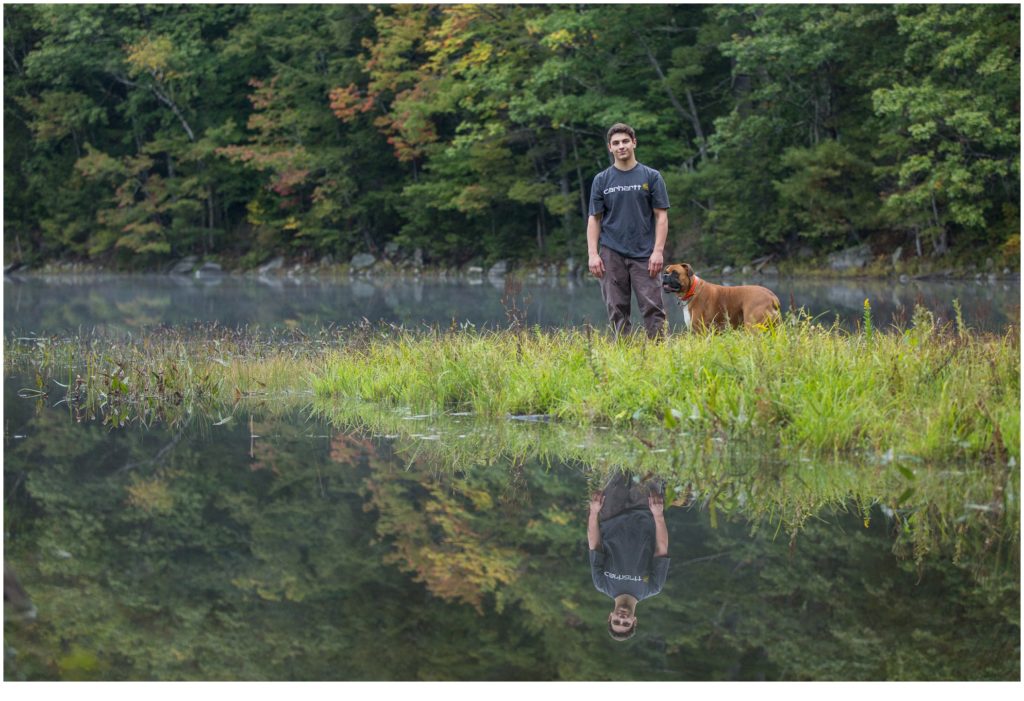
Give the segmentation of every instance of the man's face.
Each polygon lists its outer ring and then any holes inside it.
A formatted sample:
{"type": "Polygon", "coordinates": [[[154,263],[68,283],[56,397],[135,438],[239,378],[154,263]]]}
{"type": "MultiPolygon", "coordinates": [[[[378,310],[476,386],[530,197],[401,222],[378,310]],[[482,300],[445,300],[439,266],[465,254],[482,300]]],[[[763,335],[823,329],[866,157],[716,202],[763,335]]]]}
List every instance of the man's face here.
{"type": "Polygon", "coordinates": [[[608,148],[617,161],[629,162],[632,158],[636,147],[636,143],[626,132],[619,132],[612,135],[608,148]]]}
{"type": "Polygon", "coordinates": [[[631,614],[628,608],[624,607],[617,607],[609,616],[609,620],[612,630],[617,633],[623,634],[631,630],[636,620],[635,615],[631,614]]]}

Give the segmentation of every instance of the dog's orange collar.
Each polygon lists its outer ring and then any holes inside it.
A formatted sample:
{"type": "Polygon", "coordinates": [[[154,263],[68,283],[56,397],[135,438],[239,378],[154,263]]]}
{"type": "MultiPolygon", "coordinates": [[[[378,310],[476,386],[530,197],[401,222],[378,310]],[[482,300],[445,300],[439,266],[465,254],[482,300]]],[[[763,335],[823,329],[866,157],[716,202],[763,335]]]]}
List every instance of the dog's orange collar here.
{"type": "Polygon", "coordinates": [[[692,279],[691,286],[689,290],[681,298],[682,301],[686,301],[690,299],[695,295],[696,289],[696,285],[699,278],[695,274],[692,279]]]}

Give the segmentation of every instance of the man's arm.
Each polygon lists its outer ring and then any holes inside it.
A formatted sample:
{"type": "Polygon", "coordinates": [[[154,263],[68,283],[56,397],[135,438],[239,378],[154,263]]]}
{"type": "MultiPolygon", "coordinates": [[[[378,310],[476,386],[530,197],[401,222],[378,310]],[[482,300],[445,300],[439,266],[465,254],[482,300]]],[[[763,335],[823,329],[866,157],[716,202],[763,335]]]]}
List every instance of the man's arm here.
{"type": "Polygon", "coordinates": [[[587,530],[589,550],[599,550],[602,544],[599,523],[599,513],[604,501],[604,495],[601,493],[594,493],[591,497],[587,530]]]}
{"type": "Polygon", "coordinates": [[[650,493],[648,501],[650,509],[654,518],[656,539],[654,557],[668,557],[668,535],[664,517],[664,502],[663,498],[660,494],[650,493]]]}
{"type": "Polygon", "coordinates": [[[591,273],[597,278],[601,278],[605,271],[604,265],[599,253],[599,240],[601,228],[601,214],[589,215],[587,229],[588,257],[588,266],[591,273]]]}
{"type": "Polygon", "coordinates": [[[657,276],[661,271],[664,265],[664,249],[666,244],[668,232],[668,214],[667,209],[661,209],[655,208],[653,210],[655,218],[655,239],[654,248],[649,260],[649,273],[651,277],[657,276]]]}

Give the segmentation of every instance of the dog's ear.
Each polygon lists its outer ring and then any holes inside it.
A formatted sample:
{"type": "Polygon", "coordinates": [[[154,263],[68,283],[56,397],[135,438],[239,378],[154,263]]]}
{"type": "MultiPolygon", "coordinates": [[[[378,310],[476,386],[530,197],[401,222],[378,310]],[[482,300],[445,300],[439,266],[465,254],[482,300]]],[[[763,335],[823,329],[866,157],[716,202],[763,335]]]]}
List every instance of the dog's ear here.
{"type": "Polygon", "coordinates": [[[682,263],[681,266],[687,275],[692,278],[694,274],[692,267],[687,263],[682,263]]]}

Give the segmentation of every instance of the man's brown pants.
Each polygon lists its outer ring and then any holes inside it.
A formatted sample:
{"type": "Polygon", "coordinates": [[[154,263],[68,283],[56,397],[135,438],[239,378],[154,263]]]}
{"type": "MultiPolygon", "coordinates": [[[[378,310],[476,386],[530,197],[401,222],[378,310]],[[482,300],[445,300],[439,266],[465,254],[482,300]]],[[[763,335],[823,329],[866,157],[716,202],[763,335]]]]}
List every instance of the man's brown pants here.
{"type": "Polygon", "coordinates": [[[652,493],[656,493],[664,497],[665,493],[665,481],[659,478],[655,478],[645,482],[634,482],[630,474],[616,471],[603,490],[604,500],[599,513],[599,521],[602,522],[629,510],[642,508],[649,509],[648,495],[652,493]]]}
{"type": "Polygon", "coordinates": [[[648,260],[628,258],[602,245],[599,252],[606,271],[600,280],[602,293],[609,319],[617,337],[628,336],[632,330],[630,318],[631,308],[631,292],[635,294],[646,332],[649,338],[663,337],[666,332],[666,317],[660,276],[651,277],[648,271],[648,260]]]}

